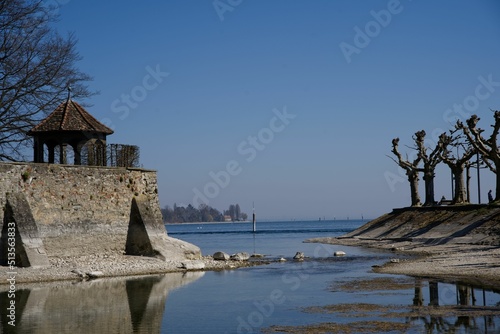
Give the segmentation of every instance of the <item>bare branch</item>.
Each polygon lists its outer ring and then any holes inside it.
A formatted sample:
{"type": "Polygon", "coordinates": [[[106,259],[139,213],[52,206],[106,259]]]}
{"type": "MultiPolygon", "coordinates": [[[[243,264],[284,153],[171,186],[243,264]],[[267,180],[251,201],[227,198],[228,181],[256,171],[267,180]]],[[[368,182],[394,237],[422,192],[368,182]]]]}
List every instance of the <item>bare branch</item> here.
{"type": "Polygon", "coordinates": [[[480,119],[477,115],[472,115],[467,121],[467,127],[458,121],[456,127],[462,131],[466,137],[468,142],[478,151],[481,156],[481,160],[483,160],[488,168],[496,174],[496,192],[495,201],[500,201],[500,176],[497,172],[500,168],[500,153],[497,141],[499,130],[500,132],[500,111],[494,111],[494,123],[492,126],[493,130],[488,140],[482,136],[483,130],[477,127],[477,125],[480,119]]]}
{"type": "Polygon", "coordinates": [[[71,84],[75,97],[84,98],[92,95],[85,83],[91,79],[87,74],[81,72],[75,67],[75,63],[81,58],[76,51],[76,38],[70,34],[65,38],[57,34],[50,25],[56,18],[45,5],[43,1],[35,0],[0,0],[0,137],[5,140],[0,141],[0,160],[21,160],[29,143],[25,133],[64,99],[67,86],[71,84]]]}

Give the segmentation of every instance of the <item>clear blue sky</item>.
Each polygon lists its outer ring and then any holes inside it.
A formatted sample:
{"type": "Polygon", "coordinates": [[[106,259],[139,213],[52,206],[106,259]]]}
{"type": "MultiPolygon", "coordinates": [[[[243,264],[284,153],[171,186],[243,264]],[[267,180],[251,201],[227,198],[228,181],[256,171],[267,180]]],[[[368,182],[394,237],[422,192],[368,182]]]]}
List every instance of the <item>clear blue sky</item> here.
{"type": "MultiPolygon", "coordinates": [[[[58,5],[61,17],[56,26],[61,33],[74,32],[79,40],[77,48],[83,59],[77,66],[95,78],[90,87],[101,92],[91,99],[90,113],[116,130],[108,142],[140,145],[143,167],[158,170],[160,205],[193,204],[196,188],[212,206],[222,210],[237,202],[250,215],[254,200],[259,219],[300,219],[373,217],[410,203],[409,185],[399,175],[398,168],[389,158],[392,137],[400,137],[403,152],[415,131],[425,129],[429,135],[447,130],[458,112],[454,105],[466,105],[463,112],[481,115],[481,125],[488,130],[492,120],[490,109],[500,108],[500,3],[496,1],[431,1],[229,0],[86,1],[46,0],[58,5]],[[219,186],[214,181],[211,172],[219,176],[219,186]]],[[[451,197],[450,174],[447,167],[439,167],[436,180],[436,197],[451,197]]],[[[488,189],[493,188],[493,175],[485,170],[482,175],[483,202],[488,189]]],[[[474,189],[473,200],[478,200],[474,189]]]]}

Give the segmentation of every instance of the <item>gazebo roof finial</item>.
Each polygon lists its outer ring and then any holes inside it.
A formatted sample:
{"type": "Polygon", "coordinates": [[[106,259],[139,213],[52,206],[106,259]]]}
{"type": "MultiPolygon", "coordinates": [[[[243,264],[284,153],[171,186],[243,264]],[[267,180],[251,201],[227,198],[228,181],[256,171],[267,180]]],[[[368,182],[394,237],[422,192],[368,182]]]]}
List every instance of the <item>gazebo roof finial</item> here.
{"type": "Polygon", "coordinates": [[[72,90],[70,85],[69,84],[67,88],[68,92],[68,96],[67,100],[70,101],[71,99],[71,90],[72,90]]]}

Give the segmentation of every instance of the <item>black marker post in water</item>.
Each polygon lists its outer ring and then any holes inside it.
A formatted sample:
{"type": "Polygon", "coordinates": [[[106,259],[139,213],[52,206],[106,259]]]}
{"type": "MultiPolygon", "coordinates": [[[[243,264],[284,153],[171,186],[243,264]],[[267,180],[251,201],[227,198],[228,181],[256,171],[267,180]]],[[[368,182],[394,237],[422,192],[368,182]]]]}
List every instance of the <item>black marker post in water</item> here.
{"type": "Polygon", "coordinates": [[[253,221],[252,219],[253,225],[253,231],[255,234],[256,230],[256,218],[255,211],[254,202],[253,204],[253,221]]]}

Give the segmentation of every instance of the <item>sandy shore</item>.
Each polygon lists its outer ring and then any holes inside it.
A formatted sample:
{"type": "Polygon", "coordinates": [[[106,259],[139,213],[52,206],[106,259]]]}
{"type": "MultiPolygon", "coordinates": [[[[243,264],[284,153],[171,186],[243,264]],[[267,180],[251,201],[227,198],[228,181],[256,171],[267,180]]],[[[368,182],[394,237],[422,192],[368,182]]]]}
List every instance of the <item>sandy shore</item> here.
{"type": "Polygon", "coordinates": [[[436,245],[408,241],[396,242],[389,240],[378,240],[355,238],[314,238],[306,241],[312,242],[341,245],[367,247],[386,250],[394,252],[394,260],[374,269],[376,272],[407,275],[418,277],[436,278],[445,280],[462,281],[483,285],[496,286],[500,283],[500,248],[495,246],[452,243],[436,245]],[[400,255],[412,255],[409,259],[400,255]]]}

